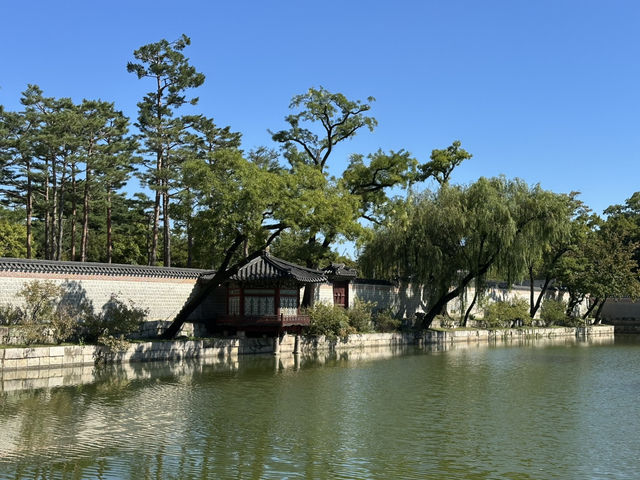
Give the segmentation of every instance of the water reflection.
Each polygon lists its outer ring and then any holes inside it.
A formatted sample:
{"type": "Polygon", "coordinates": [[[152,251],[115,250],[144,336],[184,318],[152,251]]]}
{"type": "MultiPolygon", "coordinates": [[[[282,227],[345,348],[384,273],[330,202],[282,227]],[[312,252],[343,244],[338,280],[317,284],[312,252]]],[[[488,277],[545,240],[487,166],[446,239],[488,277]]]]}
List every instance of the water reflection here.
{"type": "Polygon", "coordinates": [[[590,478],[595,471],[597,477],[632,478],[640,442],[635,433],[640,426],[637,402],[640,350],[638,343],[593,338],[586,342],[558,339],[496,344],[461,343],[431,346],[428,352],[408,347],[321,353],[313,356],[246,356],[232,362],[192,361],[138,364],[50,371],[49,378],[42,372],[4,376],[0,402],[0,478],[524,478],[590,478]],[[42,388],[24,389],[45,378],[53,379],[42,388]],[[584,451],[601,451],[602,455],[583,456],[584,451]]]}

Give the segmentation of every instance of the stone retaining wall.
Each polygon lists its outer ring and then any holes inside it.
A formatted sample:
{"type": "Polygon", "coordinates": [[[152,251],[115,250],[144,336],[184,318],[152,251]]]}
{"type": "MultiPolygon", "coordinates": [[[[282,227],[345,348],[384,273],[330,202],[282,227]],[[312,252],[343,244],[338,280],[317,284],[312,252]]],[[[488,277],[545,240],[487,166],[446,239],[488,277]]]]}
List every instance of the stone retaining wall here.
{"type": "Polygon", "coordinates": [[[422,341],[426,344],[437,343],[445,343],[485,341],[539,338],[575,337],[590,336],[614,336],[614,327],[611,325],[592,326],[584,327],[574,327],[530,328],[486,330],[447,330],[439,331],[433,330],[425,332],[422,337],[422,341]]]}
{"type": "Polygon", "coordinates": [[[144,362],[149,361],[213,358],[221,361],[234,360],[240,355],[265,354],[313,354],[317,352],[376,349],[409,345],[466,342],[486,342],[496,340],[539,338],[613,336],[614,332],[613,326],[590,326],[585,328],[549,328],[525,329],[428,331],[418,338],[413,334],[391,333],[357,334],[344,339],[328,339],[324,337],[307,337],[288,335],[278,338],[238,338],[162,341],[133,343],[124,351],[115,353],[103,346],[62,346],[7,348],[0,349],[0,370],[6,370],[47,367],[67,367],[93,364],[97,362],[114,363],[144,362]]]}

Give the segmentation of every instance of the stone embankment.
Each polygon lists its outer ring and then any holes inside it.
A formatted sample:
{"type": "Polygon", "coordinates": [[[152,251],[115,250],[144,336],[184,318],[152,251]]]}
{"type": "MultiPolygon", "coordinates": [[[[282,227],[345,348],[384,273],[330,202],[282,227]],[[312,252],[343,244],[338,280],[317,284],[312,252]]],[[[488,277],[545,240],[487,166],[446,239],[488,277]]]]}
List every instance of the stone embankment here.
{"type": "Polygon", "coordinates": [[[573,337],[596,336],[614,336],[614,325],[596,325],[598,326],[576,327],[553,327],[543,328],[539,327],[533,328],[497,329],[493,330],[473,329],[431,330],[425,331],[422,337],[422,341],[427,344],[434,343],[448,343],[478,341],[491,341],[523,339],[573,337]]]}
{"type": "Polygon", "coordinates": [[[201,359],[213,359],[217,361],[233,360],[242,355],[261,354],[289,354],[298,353],[306,355],[321,352],[374,349],[379,348],[464,342],[484,342],[536,338],[579,338],[585,336],[613,336],[613,326],[591,326],[585,328],[554,328],[487,330],[462,330],[428,331],[421,335],[398,333],[359,334],[340,339],[286,335],[280,338],[212,338],[196,340],[152,341],[132,343],[124,351],[114,352],[103,346],[86,345],[82,346],[57,346],[0,348],[0,367],[3,371],[17,369],[48,367],[66,367],[99,363],[123,363],[168,360],[201,359]]]}

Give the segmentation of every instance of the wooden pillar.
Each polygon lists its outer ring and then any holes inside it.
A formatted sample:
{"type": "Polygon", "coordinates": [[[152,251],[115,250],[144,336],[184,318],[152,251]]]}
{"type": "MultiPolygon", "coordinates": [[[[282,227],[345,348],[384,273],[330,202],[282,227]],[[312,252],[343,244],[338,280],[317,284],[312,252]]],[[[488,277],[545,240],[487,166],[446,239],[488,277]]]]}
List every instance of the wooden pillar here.
{"type": "Polygon", "coordinates": [[[281,316],[280,294],[280,285],[277,285],[275,289],[275,315],[279,317],[281,316]]]}

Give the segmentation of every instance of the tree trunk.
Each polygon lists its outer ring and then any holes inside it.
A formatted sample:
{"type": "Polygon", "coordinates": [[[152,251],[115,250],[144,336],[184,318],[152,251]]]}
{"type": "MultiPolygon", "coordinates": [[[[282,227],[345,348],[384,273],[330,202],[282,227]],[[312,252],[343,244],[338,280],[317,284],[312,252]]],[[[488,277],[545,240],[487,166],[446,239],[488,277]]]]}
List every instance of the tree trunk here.
{"type": "Polygon", "coordinates": [[[193,238],[191,228],[191,223],[188,219],[186,223],[187,239],[187,268],[191,268],[193,264],[193,238]]]}
{"type": "Polygon", "coordinates": [[[582,317],[583,319],[587,319],[588,317],[594,309],[599,303],[599,299],[597,296],[592,303],[588,308],[586,312],[584,313],[582,317]]]}
{"type": "Polygon", "coordinates": [[[55,157],[52,161],[52,191],[53,195],[52,202],[52,211],[50,219],[51,223],[50,228],[50,247],[51,251],[50,256],[51,259],[55,259],[55,252],[57,251],[56,244],[56,234],[55,223],[57,216],[58,199],[57,184],[56,172],[55,157]]]}
{"type": "Polygon", "coordinates": [[[533,266],[529,266],[528,269],[530,285],[529,290],[530,304],[530,311],[529,313],[531,318],[533,318],[535,313],[534,312],[534,281],[533,266]]]}
{"type": "Polygon", "coordinates": [[[533,307],[530,313],[530,318],[534,318],[541,305],[543,299],[546,294],[551,283],[551,278],[547,276],[539,294],[533,307]]]}
{"type": "Polygon", "coordinates": [[[50,227],[49,216],[50,212],[49,205],[49,198],[50,196],[48,168],[48,161],[46,161],[45,166],[46,170],[45,179],[45,202],[44,229],[44,259],[51,259],[50,254],[50,245],[49,240],[50,238],[49,233],[50,227]]]}
{"type": "MultiPolygon", "coordinates": [[[[161,194],[159,190],[156,190],[155,194],[155,198],[153,214],[153,222],[151,244],[149,260],[149,265],[154,266],[157,262],[157,257],[158,239],[159,233],[160,211],[160,200],[161,194]]],[[[158,187],[159,185],[159,179],[158,181],[158,187]]]]}
{"type": "Polygon", "coordinates": [[[490,257],[485,264],[480,267],[477,272],[470,272],[461,280],[457,287],[441,296],[431,308],[426,313],[423,319],[423,328],[428,329],[436,316],[446,308],[448,302],[459,296],[473,279],[477,278],[485,274],[490,268],[499,252],[500,251],[495,251],[490,257]]]}
{"type": "Polygon", "coordinates": [[[479,288],[476,286],[474,293],[474,295],[472,301],[466,311],[465,314],[462,325],[463,327],[467,327],[469,317],[472,310],[475,305],[476,301],[477,301],[479,288]]]}
{"type": "MultiPolygon", "coordinates": [[[[83,222],[81,244],[81,262],[87,262],[88,248],[89,220],[90,208],[90,185],[92,181],[92,170],[87,162],[85,170],[85,180],[83,196],[83,222]]],[[[91,146],[88,153],[91,154],[91,146]]]]}
{"type": "Polygon", "coordinates": [[[601,302],[596,312],[594,322],[595,325],[600,325],[602,321],[601,314],[605,304],[608,297],[604,297],[601,302]]]}
{"type": "Polygon", "coordinates": [[[27,254],[27,258],[30,259],[32,258],[32,223],[33,201],[33,193],[31,173],[31,166],[30,159],[27,158],[25,163],[26,165],[27,189],[26,196],[26,217],[27,237],[26,242],[27,254]]]}
{"type": "Polygon", "coordinates": [[[63,168],[61,177],[60,181],[59,196],[59,201],[57,225],[57,237],[56,260],[62,260],[63,244],[64,216],[64,201],[66,186],[66,179],[67,163],[65,159],[62,168],[63,168]]]}
{"type": "Polygon", "coordinates": [[[163,262],[164,266],[169,267],[171,266],[171,238],[170,223],[169,200],[168,183],[169,182],[165,181],[165,190],[162,195],[163,207],[163,262]]]}
{"type": "Polygon", "coordinates": [[[77,198],[76,177],[75,164],[73,164],[72,169],[72,201],[71,224],[71,252],[70,254],[72,262],[76,260],[76,228],[77,206],[77,198]]]}
{"type": "Polygon", "coordinates": [[[261,255],[261,249],[250,255],[229,269],[228,266],[235,253],[241,246],[244,240],[244,236],[238,236],[226,252],[225,258],[213,277],[208,283],[203,286],[196,285],[194,288],[199,288],[195,295],[186,302],[171,324],[160,337],[166,339],[174,338],[178,333],[188,318],[206,297],[211,292],[234,274],[241,268],[255,258],[261,255]]]}
{"type": "Polygon", "coordinates": [[[106,211],[107,243],[107,263],[112,263],[112,216],[111,193],[111,189],[107,187],[107,207],[106,211]]]}

